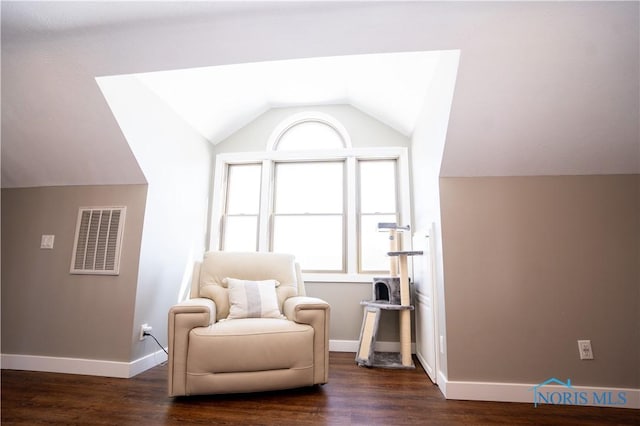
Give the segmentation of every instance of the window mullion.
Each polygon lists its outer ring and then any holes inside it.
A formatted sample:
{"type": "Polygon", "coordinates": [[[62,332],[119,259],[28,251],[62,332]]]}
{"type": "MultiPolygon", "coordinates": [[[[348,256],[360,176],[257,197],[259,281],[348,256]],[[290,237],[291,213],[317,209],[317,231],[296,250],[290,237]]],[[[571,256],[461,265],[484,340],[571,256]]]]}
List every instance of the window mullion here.
{"type": "MultiPolygon", "coordinates": [[[[399,198],[398,205],[399,224],[405,226],[411,223],[410,183],[409,172],[409,164],[407,152],[404,150],[397,160],[396,172],[397,186],[397,193],[399,198]]],[[[405,250],[410,250],[412,246],[412,232],[401,232],[402,246],[405,250]]]]}
{"type": "Polygon", "coordinates": [[[210,226],[211,226],[209,244],[209,250],[221,250],[222,224],[224,213],[225,199],[227,191],[227,173],[228,163],[218,156],[215,163],[214,182],[213,181],[214,194],[218,194],[221,196],[213,196],[211,213],[210,226]]]}
{"type": "Polygon", "coordinates": [[[357,273],[358,269],[358,239],[357,202],[357,163],[355,157],[349,156],[346,160],[346,165],[347,169],[346,176],[346,223],[346,237],[347,241],[346,262],[347,273],[357,273]]]}
{"type": "Polygon", "coordinates": [[[272,224],[271,217],[273,210],[273,187],[274,183],[273,174],[273,160],[263,159],[262,164],[261,189],[260,194],[260,206],[258,232],[259,237],[258,242],[258,251],[263,252],[268,252],[270,249],[270,244],[272,229],[272,224]]]}

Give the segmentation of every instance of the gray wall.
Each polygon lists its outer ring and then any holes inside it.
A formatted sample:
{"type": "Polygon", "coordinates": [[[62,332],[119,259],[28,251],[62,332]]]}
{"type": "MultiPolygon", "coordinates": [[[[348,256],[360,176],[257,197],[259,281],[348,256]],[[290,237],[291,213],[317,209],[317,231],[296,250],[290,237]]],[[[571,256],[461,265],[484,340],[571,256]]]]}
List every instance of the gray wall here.
{"type": "Polygon", "coordinates": [[[537,383],[549,377],[571,378],[571,384],[639,388],[640,379],[640,175],[605,175],[599,176],[457,178],[441,178],[442,223],[444,236],[444,260],[446,283],[446,310],[448,361],[449,380],[531,383],[537,383]],[[577,339],[591,339],[595,360],[579,361],[577,339]]]}
{"type": "Polygon", "coordinates": [[[131,327],[133,320],[141,237],[147,190],[147,185],[120,185],[116,186],[87,186],[2,189],[2,353],[7,354],[33,355],[119,361],[130,361],[131,327]],[[73,275],[69,274],[78,207],[105,206],[122,205],[127,207],[122,246],[120,272],[119,276],[73,275]],[[41,234],[55,234],[54,250],[40,250],[41,234]]]}
{"type": "MultiPolygon", "coordinates": [[[[251,151],[265,151],[268,139],[275,127],[283,120],[293,114],[306,111],[317,111],[331,115],[343,124],[351,137],[353,147],[401,146],[408,147],[410,143],[409,139],[384,124],[349,105],[320,105],[316,106],[289,108],[277,108],[270,110],[239,131],[235,133],[215,147],[214,154],[221,153],[251,151]]],[[[332,310],[330,333],[330,340],[359,340],[362,315],[360,301],[371,299],[371,283],[319,283],[307,282],[306,287],[309,295],[322,298],[331,304],[332,310]]],[[[397,315],[385,315],[378,337],[379,341],[398,341],[397,315]]]]}
{"type": "Polygon", "coordinates": [[[423,23],[434,44],[461,50],[459,71],[442,165],[442,176],[487,176],[624,174],[640,172],[640,157],[638,153],[640,63],[639,2],[512,2],[440,2],[441,18],[444,25],[436,30],[433,21],[423,23]]]}
{"type": "MultiPolygon", "coordinates": [[[[109,100],[111,106],[125,106],[114,110],[119,125],[128,138],[132,150],[149,183],[144,185],[80,186],[3,189],[2,196],[2,349],[3,353],[123,361],[134,361],[160,349],[151,339],[139,342],[140,324],[148,323],[161,344],[167,345],[167,314],[170,306],[178,302],[189,280],[194,259],[200,258],[205,248],[207,231],[207,213],[210,195],[211,169],[210,144],[188,126],[135,79],[128,78],[127,94],[117,90],[109,100]],[[68,273],[78,206],[109,205],[129,205],[125,227],[125,246],[122,256],[123,263],[120,275],[115,277],[72,276],[68,273]],[[52,251],[39,250],[40,234],[56,234],[56,248],[52,251]],[[134,92],[138,94],[134,103],[126,95],[134,92]],[[36,310],[24,311],[23,306],[37,306],[36,310]]],[[[108,94],[114,88],[106,82],[100,86],[108,94]]]]}

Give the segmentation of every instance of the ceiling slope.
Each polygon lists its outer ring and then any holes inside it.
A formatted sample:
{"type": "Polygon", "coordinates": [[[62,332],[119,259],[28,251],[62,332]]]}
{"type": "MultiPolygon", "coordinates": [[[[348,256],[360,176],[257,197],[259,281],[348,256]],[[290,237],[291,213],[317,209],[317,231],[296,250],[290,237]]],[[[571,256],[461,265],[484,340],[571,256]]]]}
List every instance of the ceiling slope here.
{"type": "Polygon", "coordinates": [[[411,136],[422,107],[429,86],[440,57],[439,52],[406,52],[398,53],[342,56],[266,62],[197,68],[135,75],[170,106],[188,123],[212,143],[216,144],[241,128],[270,108],[294,106],[336,104],[351,104],[398,131],[406,136],[411,136]]]}
{"type": "MultiPolygon", "coordinates": [[[[2,2],[2,187],[128,183],[141,183],[146,180],[95,82],[95,77],[258,62],[362,54],[460,49],[460,63],[441,172],[445,176],[640,173],[639,102],[639,3],[627,2],[223,2],[2,2]]],[[[351,103],[377,117],[384,117],[374,102],[378,96],[365,85],[349,94],[351,103]]]]}

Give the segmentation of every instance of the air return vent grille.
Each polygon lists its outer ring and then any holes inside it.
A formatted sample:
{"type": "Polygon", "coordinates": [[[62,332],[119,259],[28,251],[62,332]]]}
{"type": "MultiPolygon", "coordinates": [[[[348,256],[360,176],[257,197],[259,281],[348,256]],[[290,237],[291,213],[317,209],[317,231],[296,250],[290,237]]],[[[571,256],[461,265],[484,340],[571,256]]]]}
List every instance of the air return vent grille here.
{"type": "Polygon", "coordinates": [[[126,207],[93,207],[79,209],[74,246],[71,263],[71,274],[79,274],[119,275],[120,253],[126,207]]]}

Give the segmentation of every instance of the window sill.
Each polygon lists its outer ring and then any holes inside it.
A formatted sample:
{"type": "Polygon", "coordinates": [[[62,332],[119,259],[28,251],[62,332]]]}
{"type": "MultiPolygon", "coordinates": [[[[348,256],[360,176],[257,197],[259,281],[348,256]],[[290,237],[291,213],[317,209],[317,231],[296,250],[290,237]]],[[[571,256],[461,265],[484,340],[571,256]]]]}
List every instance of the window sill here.
{"type": "Polygon", "coordinates": [[[388,273],[381,272],[376,274],[361,274],[355,273],[351,274],[347,273],[302,273],[303,280],[308,283],[362,283],[371,284],[374,277],[376,277],[388,275],[388,273]]]}

